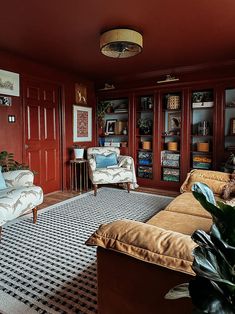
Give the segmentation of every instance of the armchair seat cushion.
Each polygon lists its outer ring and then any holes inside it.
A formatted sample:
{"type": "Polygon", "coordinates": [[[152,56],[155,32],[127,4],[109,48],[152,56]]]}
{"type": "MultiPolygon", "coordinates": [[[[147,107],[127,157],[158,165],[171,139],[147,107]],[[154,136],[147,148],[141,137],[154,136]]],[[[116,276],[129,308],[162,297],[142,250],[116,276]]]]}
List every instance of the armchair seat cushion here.
{"type": "Polygon", "coordinates": [[[43,192],[40,186],[23,186],[20,188],[8,188],[0,190],[0,226],[11,220],[16,218],[21,215],[28,212],[43,202],[43,192]]]}
{"type": "Polygon", "coordinates": [[[133,180],[133,175],[132,170],[127,170],[126,168],[124,172],[123,169],[124,168],[116,167],[114,168],[96,168],[96,170],[91,173],[91,179],[94,184],[99,184],[114,183],[132,182],[133,180]]]}

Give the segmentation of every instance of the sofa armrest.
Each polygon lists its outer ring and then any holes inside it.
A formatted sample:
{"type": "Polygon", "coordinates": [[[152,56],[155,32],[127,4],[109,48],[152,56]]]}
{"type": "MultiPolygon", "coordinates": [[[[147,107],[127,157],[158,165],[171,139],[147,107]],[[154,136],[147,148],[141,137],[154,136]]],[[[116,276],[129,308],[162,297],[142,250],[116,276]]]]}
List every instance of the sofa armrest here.
{"type": "Polygon", "coordinates": [[[18,187],[27,186],[31,186],[33,185],[34,175],[32,171],[28,170],[17,170],[13,171],[5,172],[3,174],[6,184],[7,187],[18,187]]]}
{"type": "Polygon", "coordinates": [[[139,222],[127,220],[120,220],[108,224],[102,225],[99,228],[86,242],[87,245],[97,246],[123,253],[137,259],[150,263],[158,265],[192,275],[195,275],[191,268],[193,259],[192,253],[193,249],[197,246],[193,241],[190,236],[175,232],[159,228],[158,227],[139,222]]]}
{"type": "Polygon", "coordinates": [[[94,158],[90,158],[88,159],[89,165],[91,170],[94,171],[96,168],[96,162],[94,158]]]}
{"type": "Polygon", "coordinates": [[[131,169],[133,162],[133,158],[131,156],[127,156],[121,155],[118,157],[118,166],[124,168],[128,169],[129,170],[131,169]]]}

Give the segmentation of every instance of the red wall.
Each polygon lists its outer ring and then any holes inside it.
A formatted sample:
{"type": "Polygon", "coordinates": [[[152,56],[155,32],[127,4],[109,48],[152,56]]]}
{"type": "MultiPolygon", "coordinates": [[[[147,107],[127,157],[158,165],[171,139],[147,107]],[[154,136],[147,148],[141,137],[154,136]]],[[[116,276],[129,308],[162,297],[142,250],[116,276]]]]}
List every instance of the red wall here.
{"type": "MultiPolygon", "coordinates": [[[[81,83],[87,85],[87,96],[88,106],[95,108],[96,100],[94,91],[93,82],[85,79],[75,74],[56,69],[52,67],[40,64],[15,55],[0,51],[0,69],[16,72],[20,74],[20,84],[21,94],[22,96],[22,86],[25,78],[31,78],[39,80],[54,82],[61,86],[62,92],[62,131],[61,129],[63,146],[63,186],[64,188],[68,187],[69,177],[68,161],[71,157],[69,153],[73,144],[72,124],[73,120],[72,114],[73,104],[75,104],[75,83],[81,83]]],[[[12,106],[8,107],[0,106],[0,151],[5,150],[15,153],[15,159],[20,162],[24,161],[24,153],[25,155],[23,139],[24,138],[23,111],[23,100],[21,96],[20,97],[12,97],[12,106]],[[16,116],[16,123],[8,123],[8,114],[12,114],[16,116]]],[[[93,133],[92,138],[92,142],[81,143],[87,147],[95,145],[95,110],[93,110],[93,125],[92,129],[93,133]]]]}

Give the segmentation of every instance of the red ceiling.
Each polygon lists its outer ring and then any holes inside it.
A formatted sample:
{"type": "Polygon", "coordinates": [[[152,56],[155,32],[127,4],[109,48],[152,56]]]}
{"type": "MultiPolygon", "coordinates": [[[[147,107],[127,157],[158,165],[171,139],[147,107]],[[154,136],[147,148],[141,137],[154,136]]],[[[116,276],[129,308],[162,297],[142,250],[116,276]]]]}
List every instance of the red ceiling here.
{"type": "Polygon", "coordinates": [[[160,72],[165,69],[173,70],[178,67],[208,63],[218,63],[235,58],[235,0],[229,0],[129,0],[56,0],[43,1],[39,0],[7,0],[1,1],[0,40],[0,49],[19,54],[33,60],[80,73],[95,80],[111,79],[117,77],[153,71],[160,72]],[[103,56],[99,51],[99,36],[101,31],[118,26],[131,27],[142,32],[144,39],[144,48],[141,54],[129,59],[114,59],[103,56]]]}

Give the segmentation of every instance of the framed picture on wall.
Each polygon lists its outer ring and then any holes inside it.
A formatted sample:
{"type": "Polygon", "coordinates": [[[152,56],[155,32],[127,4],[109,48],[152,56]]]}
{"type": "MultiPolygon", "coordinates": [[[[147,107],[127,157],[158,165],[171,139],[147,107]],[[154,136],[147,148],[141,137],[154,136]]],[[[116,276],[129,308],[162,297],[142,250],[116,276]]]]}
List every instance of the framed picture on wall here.
{"type": "Polygon", "coordinates": [[[0,70],[0,94],[15,96],[19,96],[20,95],[19,82],[19,74],[17,73],[12,72],[3,70],[0,70]]]}
{"type": "Polygon", "coordinates": [[[115,119],[109,119],[111,120],[106,120],[106,122],[105,133],[110,134],[115,134],[115,124],[117,120],[115,119]]]}
{"type": "Polygon", "coordinates": [[[169,131],[178,132],[176,131],[180,130],[181,126],[181,113],[179,112],[169,112],[168,115],[168,133],[169,131]]]}
{"type": "Polygon", "coordinates": [[[87,88],[86,86],[82,84],[76,83],[75,86],[75,100],[76,104],[87,104],[87,88]]]}
{"type": "Polygon", "coordinates": [[[74,105],[73,108],[73,142],[82,142],[91,141],[92,139],[92,108],[88,107],[74,105]]]}

